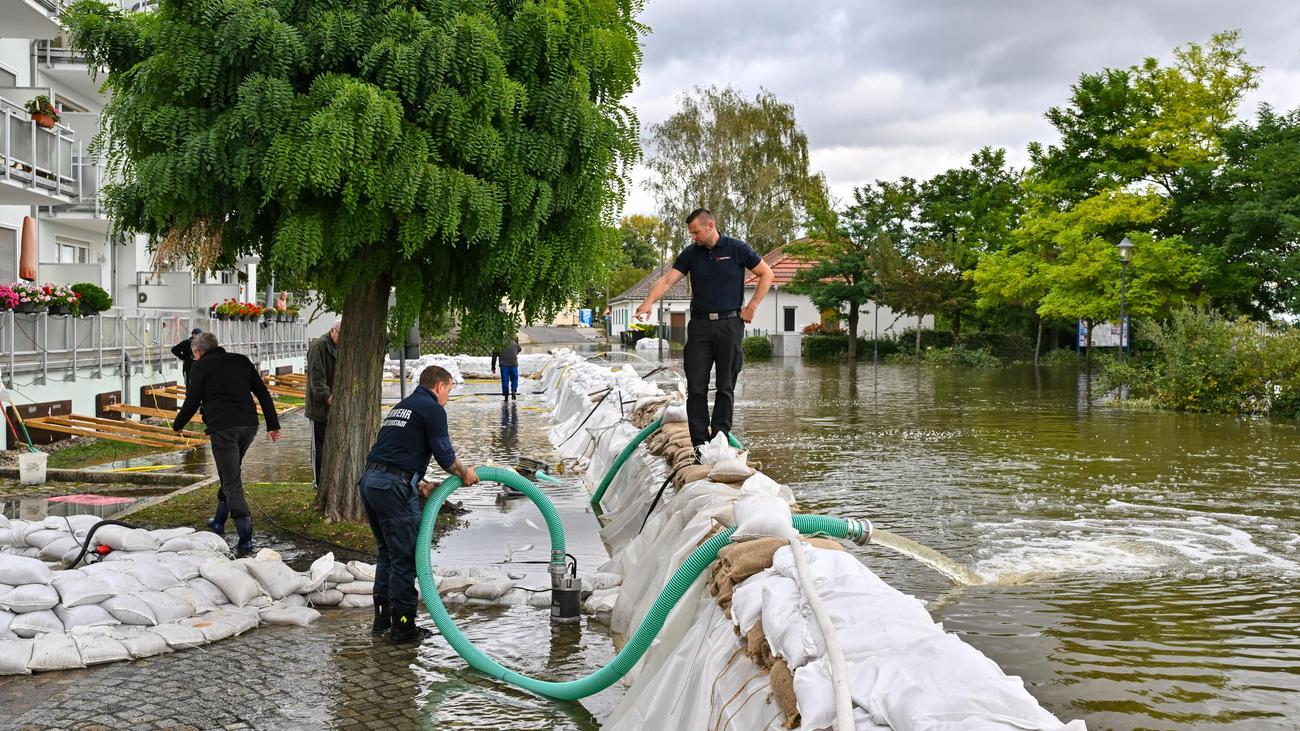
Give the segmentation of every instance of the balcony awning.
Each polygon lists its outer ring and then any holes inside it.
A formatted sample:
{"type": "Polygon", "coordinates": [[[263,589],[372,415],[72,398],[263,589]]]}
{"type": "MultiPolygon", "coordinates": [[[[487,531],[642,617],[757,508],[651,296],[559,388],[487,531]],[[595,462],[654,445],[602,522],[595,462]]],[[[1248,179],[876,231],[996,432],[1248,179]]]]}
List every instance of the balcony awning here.
{"type": "Polygon", "coordinates": [[[19,261],[19,277],[24,280],[35,281],[37,277],[38,245],[36,222],[31,216],[24,216],[19,261]]]}

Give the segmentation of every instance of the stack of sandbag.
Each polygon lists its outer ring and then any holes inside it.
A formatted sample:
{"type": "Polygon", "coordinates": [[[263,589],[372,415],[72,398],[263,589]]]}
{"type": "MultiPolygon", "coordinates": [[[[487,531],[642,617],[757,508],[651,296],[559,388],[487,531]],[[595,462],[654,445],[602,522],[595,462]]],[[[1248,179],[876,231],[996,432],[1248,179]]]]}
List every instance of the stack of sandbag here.
{"type": "MultiPolygon", "coordinates": [[[[424,355],[417,359],[409,359],[405,361],[406,371],[406,377],[410,382],[418,379],[420,373],[427,367],[433,365],[439,366],[445,369],[451,374],[454,383],[460,384],[464,382],[464,377],[458,365],[455,357],[444,355],[424,355]]],[[[383,365],[385,375],[390,378],[398,378],[401,374],[401,361],[386,357],[383,365]]]]}

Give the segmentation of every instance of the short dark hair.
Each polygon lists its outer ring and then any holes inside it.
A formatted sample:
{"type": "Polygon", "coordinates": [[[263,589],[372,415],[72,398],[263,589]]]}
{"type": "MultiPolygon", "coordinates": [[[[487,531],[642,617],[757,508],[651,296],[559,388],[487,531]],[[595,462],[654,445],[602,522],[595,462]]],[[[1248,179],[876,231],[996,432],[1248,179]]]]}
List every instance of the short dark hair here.
{"type": "Polygon", "coordinates": [[[454,379],[449,371],[439,366],[427,366],[421,373],[419,377],[419,384],[424,387],[431,389],[444,383],[452,383],[454,379]]]}
{"type": "Polygon", "coordinates": [[[712,220],[713,217],[710,210],[705,208],[697,208],[688,215],[686,219],[686,224],[688,225],[693,222],[698,218],[702,216],[706,218],[706,220],[712,220]]]}
{"type": "Polygon", "coordinates": [[[191,332],[192,336],[200,334],[204,331],[200,328],[195,327],[191,332]]]}

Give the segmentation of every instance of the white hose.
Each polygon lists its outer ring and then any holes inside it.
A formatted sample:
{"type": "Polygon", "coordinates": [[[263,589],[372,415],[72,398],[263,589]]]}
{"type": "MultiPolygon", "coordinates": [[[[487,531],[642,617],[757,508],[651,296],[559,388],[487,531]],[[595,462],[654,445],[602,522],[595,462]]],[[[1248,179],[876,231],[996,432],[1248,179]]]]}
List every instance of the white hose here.
{"type": "Polygon", "coordinates": [[[808,565],[800,537],[796,535],[789,539],[800,586],[817,621],[827,652],[836,708],[836,731],[854,731],[855,727],[851,696],[847,678],[848,674],[847,664],[837,638],[834,626],[814,585],[812,575],[808,565]]]}

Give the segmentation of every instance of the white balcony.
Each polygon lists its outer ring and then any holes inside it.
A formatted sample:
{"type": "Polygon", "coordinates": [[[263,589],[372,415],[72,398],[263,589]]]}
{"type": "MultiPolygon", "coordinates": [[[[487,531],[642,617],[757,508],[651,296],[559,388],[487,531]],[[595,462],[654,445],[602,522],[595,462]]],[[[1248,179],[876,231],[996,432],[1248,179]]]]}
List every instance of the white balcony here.
{"type": "Polygon", "coordinates": [[[0,37],[9,38],[34,39],[53,38],[61,32],[58,15],[62,8],[62,3],[49,0],[0,0],[0,18],[4,18],[0,25],[0,37]]]}
{"type": "Polygon", "coordinates": [[[71,203],[79,193],[78,170],[74,165],[75,133],[64,124],[49,128],[38,126],[23,106],[24,99],[7,88],[0,97],[0,166],[0,205],[50,205],[71,203]]]}
{"type": "Polygon", "coordinates": [[[56,82],[70,92],[85,99],[100,99],[100,87],[103,82],[102,78],[96,79],[87,63],[85,54],[81,51],[68,48],[64,37],[60,36],[51,40],[41,40],[36,43],[33,54],[36,65],[46,79],[56,82]]]}

